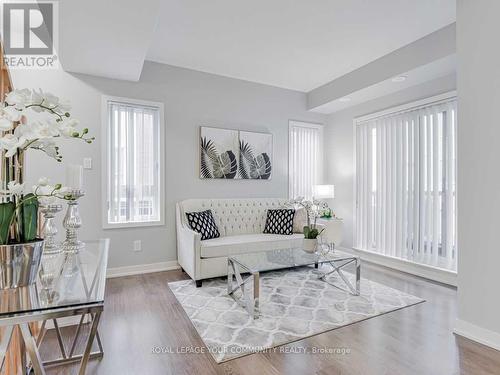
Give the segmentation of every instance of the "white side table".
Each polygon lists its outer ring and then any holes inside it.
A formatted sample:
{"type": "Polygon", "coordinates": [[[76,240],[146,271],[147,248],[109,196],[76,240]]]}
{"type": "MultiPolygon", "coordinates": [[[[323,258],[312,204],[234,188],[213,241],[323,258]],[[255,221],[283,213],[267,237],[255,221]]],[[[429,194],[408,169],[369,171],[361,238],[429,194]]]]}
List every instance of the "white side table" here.
{"type": "Polygon", "coordinates": [[[332,218],[328,219],[324,218],[318,218],[317,223],[325,227],[325,229],[321,236],[324,243],[327,243],[330,249],[333,250],[341,244],[343,236],[343,220],[339,218],[332,218]]]}

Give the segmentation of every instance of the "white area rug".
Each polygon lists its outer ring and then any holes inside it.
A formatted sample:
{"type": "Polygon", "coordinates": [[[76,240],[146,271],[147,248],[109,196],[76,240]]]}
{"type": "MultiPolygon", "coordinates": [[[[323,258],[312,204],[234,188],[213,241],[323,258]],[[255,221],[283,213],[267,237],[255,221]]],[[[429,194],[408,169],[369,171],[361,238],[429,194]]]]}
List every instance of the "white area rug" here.
{"type": "MultiPolygon", "coordinates": [[[[402,292],[367,279],[361,279],[361,296],[354,296],[317,279],[320,271],[308,267],[269,272],[261,274],[260,308],[261,315],[255,321],[240,304],[236,303],[227,293],[226,279],[222,278],[203,281],[203,287],[197,289],[193,280],[176,281],[168,284],[185,311],[215,360],[219,363],[259,351],[285,344],[422,302],[423,299],[402,292]]],[[[343,287],[341,278],[331,276],[328,280],[343,287]]],[[[345,273],[352,281],[353,275],[345,273]]],[[[246,284],[250,291],[252,283],[246,284]]],[[[325,273],[326,265],[320,270],[325,273]]]]}

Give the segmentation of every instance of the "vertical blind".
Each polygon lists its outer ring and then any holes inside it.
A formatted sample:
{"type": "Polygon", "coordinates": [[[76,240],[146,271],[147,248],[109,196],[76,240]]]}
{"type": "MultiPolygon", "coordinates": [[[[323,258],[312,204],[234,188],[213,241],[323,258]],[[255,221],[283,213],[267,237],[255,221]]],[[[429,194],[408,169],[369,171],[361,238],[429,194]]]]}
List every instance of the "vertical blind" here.
{"type": "Polygon", "coordinates": [[[373,251],[390,256],[447,269],[456,270],[457,249],[456,234],[456,139],[457,105],[456,99],[449,99],[441,102],[356,123],[356,248],[373,251]]]}
{"type": "Polygon", "coordinates": [[[160,117],[159,108],[132,104],[109,101],[108,106],[108,181],[107,187],[108,205],[108,224],[151,222],[160,221],[160,171],[159,167],[160,143],[160,117]]]}
{"type": "Polygon", "coordinates": [[[323,161],[322,146],[322,126],[317,124],[313,124],[295,121],[290,121],[289,128],[289,198],[303,197],[307,199],[312,199],[312,187],[320,182],[323,161]]]}

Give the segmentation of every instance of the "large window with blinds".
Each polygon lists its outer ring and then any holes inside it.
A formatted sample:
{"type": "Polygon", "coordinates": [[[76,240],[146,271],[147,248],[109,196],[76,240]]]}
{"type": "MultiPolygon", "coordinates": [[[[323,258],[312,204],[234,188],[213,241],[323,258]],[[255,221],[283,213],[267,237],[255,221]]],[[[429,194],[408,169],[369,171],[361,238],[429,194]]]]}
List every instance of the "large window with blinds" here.
{"type": "Polygon", "coordinates": [[[162,129],[163,107],[161,103],[147,102],[121,98],[103,97],[103,115],[105,147],[103,151],[104,156],[103,181],[105,181],[104,227],[119,227],[163,224],[163,181],[162,164],[163,158],[162,129]]]}
{"type": "Polygon", "coordinates": [[[320,183],[323,166],[322,134],[324,126],[317,124],[295,121],[289,121],[289,198],[303,197],[307,199],[312,199],[313,186],[320,183]]]}
{"type": "Polygon", "coordinates": [[[457,253],[456,216],[456,148],[457,102],[453,94],[447,94],[355,120],[356,148],[356,232],[355,245],[357,249],[372,251],[388,256],[450,270],[456,270],[457,253]]]}

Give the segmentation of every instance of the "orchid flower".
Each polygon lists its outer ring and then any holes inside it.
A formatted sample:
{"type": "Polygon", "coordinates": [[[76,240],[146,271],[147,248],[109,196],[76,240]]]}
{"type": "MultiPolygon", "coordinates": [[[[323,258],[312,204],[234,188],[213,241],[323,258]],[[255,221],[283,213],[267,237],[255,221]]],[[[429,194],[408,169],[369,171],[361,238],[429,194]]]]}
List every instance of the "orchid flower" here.
{"type": "Polygon", "coordinates": [[[80,139],[87,143],[92,143],[95,138],[87,136],[88,128],[78,131],[78,121],[72,118],[69,112],[71,108],[68,102],[64,101],[52,94],[47,92],[25,89],[12,91],[6,95],[4,108],[0,108],[0,131],[14,131],[0,136],[0,148],[6,151],[5,157],[10,157],[29,148],[42,151],[59,162],[62,158],[59,152],[55,140],[62,137],[80,139]]]}

